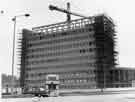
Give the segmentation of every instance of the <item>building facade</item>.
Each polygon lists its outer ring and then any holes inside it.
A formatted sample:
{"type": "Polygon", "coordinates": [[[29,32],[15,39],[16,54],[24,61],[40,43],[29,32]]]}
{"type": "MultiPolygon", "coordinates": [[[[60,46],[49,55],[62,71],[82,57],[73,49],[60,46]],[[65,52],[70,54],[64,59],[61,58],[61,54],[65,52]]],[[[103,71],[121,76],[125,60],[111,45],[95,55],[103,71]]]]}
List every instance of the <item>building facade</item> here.
{"type": "Polygon", "coordinates": [[[112,87],[135,87],[135,68],[120,67],[116,67],[118,68],[114,68],[110,71],[110,75],[112,78],[113,84],[112,82],[112,87]]]}
{"type": "Polygon", "coordinates": [[[109,70],[115,66],[115,59],[116,53],[114,50],[115,41],[114,40],[115,34],[114,25],[111,19],[104,15],[96,16],[74,20],[69,23],[65,22],[44,26],[38,27],[33,28],[32,31],[25,29],[23,31],[21,42],[22,46],[21,57],[21,87],[30,89],[28,88],[45,87],[45,76],[48,74],[55,74],[59,75],[60,81],[60,89],[88,89],[108,87],[112,85],[112,80],[107,76],[111,76],[109,70]]]}

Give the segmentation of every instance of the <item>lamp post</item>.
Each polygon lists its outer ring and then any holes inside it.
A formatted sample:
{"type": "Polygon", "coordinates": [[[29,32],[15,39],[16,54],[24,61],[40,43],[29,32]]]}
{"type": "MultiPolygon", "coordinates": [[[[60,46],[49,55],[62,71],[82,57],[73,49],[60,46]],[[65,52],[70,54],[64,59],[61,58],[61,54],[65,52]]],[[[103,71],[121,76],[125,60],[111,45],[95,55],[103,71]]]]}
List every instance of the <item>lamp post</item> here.
{"type": "Polygon", "coordinates": [[[12,82],[11,93],[13,96],[14,92],[13,93],[14,85],[14,62],[15,48],[15,40],[16,26],[16,19],[19,17],[23,17],[21,16],[28,17],[31,15],[29,14],[22,14],[24,15],[13,16],[15,17],[11,20],[14,21],[14,25],[13,36],[13,50],[12,54],[13,52],[12,57],[12,82]]]}

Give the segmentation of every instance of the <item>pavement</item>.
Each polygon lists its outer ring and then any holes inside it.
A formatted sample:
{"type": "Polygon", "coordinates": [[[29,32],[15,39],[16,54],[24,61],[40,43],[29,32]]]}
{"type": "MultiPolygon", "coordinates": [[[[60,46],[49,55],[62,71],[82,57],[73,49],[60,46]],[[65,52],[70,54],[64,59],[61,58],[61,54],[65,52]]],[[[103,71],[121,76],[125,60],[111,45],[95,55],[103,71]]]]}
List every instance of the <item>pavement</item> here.
{"type": "Polygon", "coordinates": [[[62,93],[64,94],[58,97],[44,97],[46,98],[40,97],[41,98],[37,97],[29,96],[21,97],[23,96],[18,97],[14,97],[4,98],[0,100],[0,102],[135,102],[135,90],[128,89],[124,90],[122,89],[116,90],[112,89],[110,90],[107,89],[102,92],[100,91],[94,92],[95,91],[88,92],[84,90],[83,92],[75,92],[73,91],[69,93],[62,93]]]}
{"type": "Polygon", "coordinates": [[[40,97],[25,98],[10,98],[2,99],[0,102],[135,102],[135,91],[134,93],[130,93],[118,94],[111,94],[99,95],[95,95],[79,96],[65,96],[61,97],[63,96],[55,97],[48,97],[44,98],[42,97],[38,98],[40,97]]]}

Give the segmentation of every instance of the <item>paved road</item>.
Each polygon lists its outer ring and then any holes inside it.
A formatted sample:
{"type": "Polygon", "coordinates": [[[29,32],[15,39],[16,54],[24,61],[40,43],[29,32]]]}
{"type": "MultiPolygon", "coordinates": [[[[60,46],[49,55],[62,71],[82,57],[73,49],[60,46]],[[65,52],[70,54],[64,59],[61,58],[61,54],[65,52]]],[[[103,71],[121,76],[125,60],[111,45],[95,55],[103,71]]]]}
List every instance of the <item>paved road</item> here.
{"type": "Polygon", "coordinates": [[[127,93],[129,92],[122,94],[110,94],[100,95],[96,95],[80,96],[72,96],[56,97],[40,98],[35,97],[33,98],[22,98],[10,99],[12,98],[6,99],[1,99],[1,102],[135,102],[135,92],[130,93],[132,92],[127,93]]]}

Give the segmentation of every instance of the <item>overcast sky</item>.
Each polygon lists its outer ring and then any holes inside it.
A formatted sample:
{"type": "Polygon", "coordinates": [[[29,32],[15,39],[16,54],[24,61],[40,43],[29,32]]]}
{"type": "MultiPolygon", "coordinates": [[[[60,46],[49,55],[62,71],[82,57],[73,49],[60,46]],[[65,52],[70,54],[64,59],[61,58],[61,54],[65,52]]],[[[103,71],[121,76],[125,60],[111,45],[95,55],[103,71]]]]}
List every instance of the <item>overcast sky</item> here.
{"type": "MultiPolygon", "coordinates": [[[[119,52],[118,59],[119,66],[124,67],[135,67],[135,59],[134,61],[135,55],[135,11],[134,13],[135,8],[135,4],[134,0],[0,0],[0,10],[4,10],[4,14],[0,14],[0,63],[1,71],[2,73],[11,74],[12,57],[13,29],[13,21],[11,20],[14,16],[26,13],[30,13],[31,16],[28,18],[23,17],[19,17],[17,20],[16,33],[20,32],[22,28],[27,28],[31,29],[33,27],[39,26],[61,22],[66,20],[66,15],[62,13],[54,11],[53,12],[48,9],[49,4],[57,5],[58,6],[62,8],[66,8],[66,3],[69,1],[71,4],[71,11],[80,13],[81,14],[88,16],[92,16],[96,14],[105,13],[113,19],[115,24],[116,24],[117,38],[117,49],[115,49],[119,52]]],[[[15,72],[17,75],[17,69],[15,65],[15,72]]],[[[79,17],[72,17],[73,19],[77,19],[79,17]]]]}

